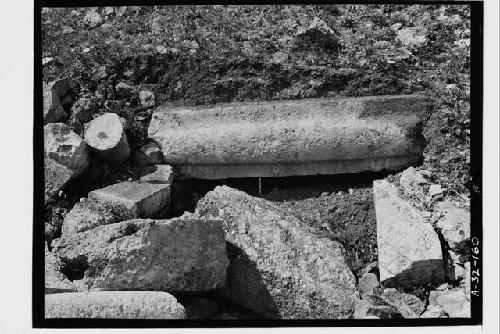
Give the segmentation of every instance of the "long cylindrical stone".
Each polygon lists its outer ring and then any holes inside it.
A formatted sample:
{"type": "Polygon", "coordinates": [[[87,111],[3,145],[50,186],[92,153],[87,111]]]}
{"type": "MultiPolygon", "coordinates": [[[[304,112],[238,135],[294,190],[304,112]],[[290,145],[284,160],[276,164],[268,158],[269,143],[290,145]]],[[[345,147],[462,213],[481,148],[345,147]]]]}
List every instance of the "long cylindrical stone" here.
{"type": "Polygon", "coordinates": [[[214,107],[175,108],[162,107],[155,111],[148,131],[149,137],[160,143],[165,157],[165,162],[174,166],[182,178],[197,178],[210,179],[234,177],[263,177],[320,174],[330,174],[399,169],[415,163],[420,159],[425,143],[421,125],[427,114],[426,98],[421,96],[378,96],[374,97],[326,99],[308,99],[296,101],[284,101],[222,104],[214,107]]]}

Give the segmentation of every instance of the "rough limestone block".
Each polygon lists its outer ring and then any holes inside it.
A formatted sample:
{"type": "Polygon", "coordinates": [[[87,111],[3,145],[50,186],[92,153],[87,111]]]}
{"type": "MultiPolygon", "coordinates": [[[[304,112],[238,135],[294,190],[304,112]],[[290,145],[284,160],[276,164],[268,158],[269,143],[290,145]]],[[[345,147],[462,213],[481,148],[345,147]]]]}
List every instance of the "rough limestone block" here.
{"type": "Polygon", "coordinates": [[[80,136],[73,132],[68,126],[63,123],[51,123],[44,126],[44,148],[45,156],[55,160],[61,164],[69,168],[73,172],[72,177],[75,177],[83,172],[89,166],[89,155],[87,146],[80,136]]]}
{"type": "Polygon", "coordinates": [[[45,296],[45,318],[106,318],[129,319],[185,319],[185,313],[184,307],[178,303],[175,297],[165,292],[153,291],[100,291],[87,293],[82,292],[78,293],[54,294],[45,296]]]}
{"type": "Polygon", "coordinates": [[[142,172],[143,176],[139,177],[141,182],[155,183],[172,184],[174,176],[174,172],[171,166],[167,165],[156,165],[152,166],[147,166],[142,172]]]}
{"type": "Polygon", "coordinates": [[[425,309],[425,303],[421,300],[415,296],[410,294],[400,292],[392,288],[384,289],[384,290],[380,298],[389,304],[397,308],[398,310],[404,318],[419,318],[425,309]]]}
{"type": "Polygon", "coordinates": [[[104,206],[92,201],[77,202],[69,213],[65,216],[62,228],[62,234],[67,235],[86,231],[98,226],[116,223],[118,220],[112,212],[112,211],[104,206]]]}
{"type": "Polygon", "coordinates": [[[122,163],[128,159],[130,154],[130,149],[125,131],[118,115],[114,113],[107,113],[105,114],[93,119],[87,126],[84,133],[84,141],[91,147],[92,151],[97,158],[103,161],[111,164],[118,165],[122,163]]]}
{"type": "Polygon", "coordinates": [[[436,205],[435,210],[436,214],[439,218],[436,223],[436,226],[452,250],[457,253],[462,254],[467,254],[470,246],[469,242],[470,240],[470,214],[469,210],[455,206],[452,202],[441,202],[436,205]]]}
{"type": "Polygon", "coordinates": [[[197,292],[210,290],[220,287],[225,283],[228,261],[221,220],[213,219],[201,219],[194,217],[185,216],[168,220],[130,220],[113,224],[100,226],[84,232],[63,236],[54,242],[53,249],[65,262],[74,267],[80,267],[84,270],[83,278],[77,282],[79,289],[83,287],[93,290],[149,290],[175,292],[197,292]]]}
{"type": "Polygon", "coordinates": [[[380,96],[374,97],[327,99],[310,99],[287,101],[221,104],[213,107],[173,108],[163,107],[155,110],[147,134],[162,146],[166,164],[171,164],[179,173],[181,178],[214,179],[240,177],[268,177],[298,175],[353,173],[364,171],[392,170],[407,167],[419,161],[425,144],[421,123],[427,114],[426,98],[419,96],[380,96]]]}
{"type": "Polygon", "coordinates": [[[297,219],[270,202],[260,198],[252,197],[245,193],[225,186],[218,186],[198,202],[197,213],[203,216],[219,216],[224,222],[225,239],[228,243],[228,255],[231,262],[228,272],[227,283],[220,291],[225,297],[259,314],[272,318],[301,319],[329,319],[348,318],[354,312],[355,279],[344,259],[342,246],[337,242],[308,233],[297,219]]]}
{"type": "Polygon", "coordinates": [[[135,218],[147,218],[152,217],[161,212],[168,206],[170,199],[170,186],[167,184],[159,184],[136,182],[128,182],[117,183],[104,188],[92,191],[88,195],[88,199],[98,203],[108,208],[121,220],[135,218]]]}
{"type": "Polygon", "coordinates": [[[59,293],[68,292],[76,292],[77,290],[73,283],[68,280],[61,272],[62,264],[59,258],[48,250],[47,244],[45,244],[45,294],[59,293]]]}
{"type": "Polygon", "coordinates": [[[444,312],[451,318],[471,318],[471,309],[470,300],[462,288],[458,288],[442,291],[431,291],[429,297],[429,305],[437,306],[441,307],[444,312]]]}
{"type": "Polygon", "coordinates": [[[421,213],[408,202],[400,198],[397,187],[385,180],[378,180],[373,183],[374,200],[377,224],[378,259],[381,284],[387,287],[395,287],[399,286],[408,287],[431,284],[438,284],[444,280],[444,266],[440,242],[431,224],[427,222],[421,213]]]}
{"type": "Polygon", "coordinates": [[[70,179],[74,173],[70,169],[54,160],[49,158],[45,157],[44,162],[44,171],[45,193],[45,202],[51,198],[59,192],[66,184],[70,179]]]}
{"type": "Polygon", "coordinates": [[[72,95],[71,97],[72,90],[68,80],[63,79],[61,80],[56,80],[49,83],[43,83],[43,102],[44,124],[62,122],[64,122],[69,116],[63,108],[70,105],[72,101],[72,95]]]}

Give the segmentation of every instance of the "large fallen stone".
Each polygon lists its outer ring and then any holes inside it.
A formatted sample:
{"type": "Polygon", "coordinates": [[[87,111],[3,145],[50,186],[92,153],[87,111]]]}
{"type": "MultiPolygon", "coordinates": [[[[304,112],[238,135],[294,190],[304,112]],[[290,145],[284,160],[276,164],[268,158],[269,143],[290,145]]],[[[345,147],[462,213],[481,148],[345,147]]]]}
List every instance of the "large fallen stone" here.
{"type": "Polygon", "coordinates": [[[153,217],[161,212],[168,207],[170,200],[170,185],[166,184],[141,182],[134,182],[128,181],[119,183],[100,189],[92,191],[88,195],[88,199],[98,203],[108,208],[118,219],[122,220],[136,218],[148,218],[153,217]]]}
{"type": "Polygon", "coordinates": [[[125,131],[118,115],[114,113],[107,113],[93,119],[85,128],[84,137],[85,142],[91,147],[92,151],[97,158],[103,161],[111,164],[118,165],[127,160],[130,154],[130,149],[125,131]]]}
{"type": "Polygon", "coordinates": [[[228,243],[228,254],[231,262],[228,272],[227,283],[220,291],[225,297],[259,314],[273,318],[304,319],[327,319],[348,318],[354,312],[355,280],[343,257],[343,247],[338,243],[306,232],[297,219],[266,200],[252,197],[243,192],[224,186],[218,186],[199,201],[196,210],[201,215],[221,217],[224,222],[225,239],[228,243]]]}
{"type": "Polygon", "coordinates": [[[65,186],[72,176],[73,172],[65,166],[52,159],[45,157],[44,162],[44,172],[45,194],[45,202],[51,198],[55,195],[65,186]]]}
{"type": "Polygon", "coordinates": [[[422,214],[408,202],[399,197],[397,187],[385,180],[378,180],[373,182],[374,199],[377,225],[378,260],[381,284],[387,287],[410,287],[441,283],[444,279],[444,264],[440,242],[438,237],[430,223],[426,221],[422,214]]]}
{"type": "Polygon", "coordinates": [[[470,212],[466,209],[457,207],[452,202],[439,202],[435,208],[435,213],[439,218],[437,219],[436,226],[438,228],[451,249],[453,251],[460,254],[467,254],[470,247],[470,212]]]}
{"type": "Polygon", "coordinates": [[[73,283],[68,280],[61,272],[62,267],[62,263],[59,258],[48,250],[47,244],[45,244],[45,294],[59,293],[68,292],[76,292],[77,290],[73,283]]]}
{"type": "Polygon", "coordinates": [[[84,269],[83,278],[77,282],[78,288],[85,287],[91,290],[150,290],[174,292],[178,291],[187,292],[205,291],[221,287],[225,283],[226,271],[229,261],[227,257],[221,221],[216,219],[203,219],[186,217],[167,220],[130,220],[113,224],[100,226],[90,230],[76,234],[64,235],[53,242],[53,249],[69,267],[84,269]]]}
{"type": "Polygon", "coordinates": [[[451,318],[471,318],[471,314],[470,295],[468,299],[468,297],[462,288],[458,288],[442,291],[431,291],[429,297],[429,305],[441,307],[444,312],[451,318]]]}
{"type": "Polygon", "coordinates": [[[421,122],[427,113],[426,98],[418,96],[381,96],[373,97],[330,99],[307,99],[295,101],[285,101],[223,104],[213,107],[177,108],[162,107],[155,110],[147,134],[162,146],[166,164],[171,164],[179,173],[181,178],[215,179],[241,177],[269,177],[299,175],[354,173],[363,171],[394,170],[409,166],[420,160],[425,141],[421,133],[421,122]]]}
{"type": "Polygon", "coordinates": [[[98,226],[116,223],[118,220],[111,210],[102,205],[99,204],[92,201],[77,202],[69,213],[65,216],[62,228],[62,234],[68,235],[86,231],[98,226]]]}
{"type": "Polygon", "coordinates": [[[51,123],[44,126],[44,146],[45,156],[53,159],[67,167],[73,172],[72,177],[75,177],[83,172],[89,166],[89,156],[87,146],[80,136],[73,132],[68,126],[63,123],[51,123]]]}
{"type": "Polygon", "coordinates": [[[62,122],[68,119],[69,116],[63,108],[68,107],[72,104],[72,90],[68,80],[63,79],[61,80],[56,80],[49,83],[43,83],[43,102],[44,124],[62,122]]]}
{"type": "Polygon", "coordinates": [[[54,294],[45,296],[45,318],[108,318],[131,319],[185,319],[185,313],[184,307],[178,303],[175,297],[165,292],[153,291],[99,291],[87,293],[76,293],[54,294]]]}

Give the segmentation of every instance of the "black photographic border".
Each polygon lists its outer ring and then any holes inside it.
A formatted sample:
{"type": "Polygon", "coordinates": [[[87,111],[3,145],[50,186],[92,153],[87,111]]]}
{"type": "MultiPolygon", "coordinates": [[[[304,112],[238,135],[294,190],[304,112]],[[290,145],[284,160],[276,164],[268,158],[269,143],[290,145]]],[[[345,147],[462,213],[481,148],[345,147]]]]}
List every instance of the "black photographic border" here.
{"type": "MultiPolygon", "coordinates": [[[[484,7],[482,1],[365,1],[279,1],[267,2],[254,0],[239,4],[376,4],[469,5],[471,9],[471,40],[470,49],[471,65],[470,76],[471,86],[470,99],[471,121],[470,171],[472,178],[472,184],[470,188],[471,202],[471,254],[476,256],[471,259],[471,271],[474,284],[470,289],[478,291],[477,295],[471,294],[471,318],[407,319],[355,319],[287,320],[283,319],[213,320],[157,320],[115,319],[45,319],[44,314],[45,279],[44,273],[44,179],[43,113],[34,111],[33,139],[34,179],[33,209],[32,296],[32,327],[37,328],[176,328],[275,327],[395,327],[481,325],[483,321],[482,277],[478,273],[482,273],[483,233],[482,191],[483,153],[483,23],[484,7]]],[[[43,110],[42,93],[41,11],[42,7],[73,7],[141,5],[145,6],[179,4],[238,4],[237,2],[217,1],[172,1],[166,2],[159,0],[151,2],[143,0],[107,0],[103,1],[93,0],[84,1],[58,0],[34,0],[34,98],[33,105],[35,111],[43,110]]]]}

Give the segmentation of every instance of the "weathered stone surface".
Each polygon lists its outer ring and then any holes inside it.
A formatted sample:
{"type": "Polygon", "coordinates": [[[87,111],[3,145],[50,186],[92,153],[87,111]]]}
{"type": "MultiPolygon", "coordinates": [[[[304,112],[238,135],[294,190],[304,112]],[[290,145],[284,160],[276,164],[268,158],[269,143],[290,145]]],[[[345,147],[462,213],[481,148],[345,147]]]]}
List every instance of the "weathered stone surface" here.
{"type": "Polygon", "coordinates": [[[125,131],[118,115],[114,113],[107,113],[92,120],[85,129],[84,140],[92,149],[93,153],[101,160],[108,163],[117,165],[122,163],[127,160],[130,154],[130,149],[125,131]]]}
{"type": "Polygon", "coordinates": [[[139,94],[139,96],[140,102],[143,107],[148,108],[153,107],[155,104],[155,96],[151,91],[145,90],[141,90],[139,94]]]}
{"type": "Polygon", "coordinates": [[[92,290],[144,290],[193,292],[210,290],[220,287],[225,284],[226,272],[229,261],[227,257],[221,220],[186,217],[167,220],[130,220],[113,224],[100,226],[84,232],[63,236],[55,241],[52,249],[69,265],[86,268],[82,279],[78,284],[79,289],[84,286],[92,290]]]}
{"type": "Polygon", "coordinates": [[[92,201],[77,202],[65,218],[62,227],[62,234],[68,235],[86,231],[98,226],[116,223],[119,220],[113,215],[112,211],[104,206],[92,201]]]}
{"type": "Polygon", "coordinates": [[[377,277],[374,273],[365,273],[359,280],[358,289],[362,297],[370,295],[373,295],[374,291],[374,289],[378,287],[379,283],[377,277]]]}
{"type": "Polygon", "coordinates": [[[455,206],[452,202],[440,202],[435,206],[435,211],[439,218],[436,223],[436,226],[452,250],[460,254],[467,254],[469,246],[470,236],[470,214],[469,210],[455,206]]]}
{"type": "Polygon", "coordinates": [[[59,192],[66,184],[70,179],[73,173],[69,168],[63,165],[52,159],[45,157],[44,162],[44,171],[45,193],[45,202],[51,198],[59,192]]]}
{"type": "Polygon", "coordinates": [[[53,159],[67,167],[73,172],[72,177],[75,177],[83,172],[89,166],[89,156],[87,147],[84,141],[66,125],[63,123],[51,123],[44,126],[44,146],[45,156],[53,159]]]}
{"type": "Polygon", "coordinates": [[[72,101],[72,95],[71,97],[72,90],[68,80],[62,79],[43,84],[43,102],[44,124],[62,122],[66,120],[70,116],[65,112],[64,107],[69,106],[72,101]]]}
{"type": "Polygon", "coordinates": [[[343,257],[343,248],[339,243],[308,233],[297,219],[266,200],[252,197],[243,192],[224,186],[218,186],[199,201],[196,210],[201,215],[221,217],[224,222],[225,239],[228,243],[228,254],[231,262],[226,285],[219,291],[227,298],[257,313],[273,318],[306,319],[332,319],[349,317],[354,311],[355,280],[343,257]]]}
{"type": "Polygon", "coordinates": [[[378,259],[381,284],[387,287],[395,287],[399,286],[410,287],[417,285],[437,284],[444,280],[444,267],[440,242],[432,226],[423,218],[422,213],[415,208],[409,203],[399,197],[397,187],[384,180],[378,180],[373,182],[374,200],[376,213],[377,227],[378,259]]]}
{"type": "Polygon", "coordinates": [[[161,212],[168,207],[170,199],[170,185],[157,183],[158,184],[138,182],[128,182],[117,183],[104,188],[92,191],[88,195],[89,200],[96,202],[110,209],[117,218],[121,220],[135,218],[146,218],[153,217],[161,212]]]}
{"type": "Polygon", "coordinates": [[[437,305],[428,305],[425,311],[420,317],[421,318],[441,318],[446,317],[441,307],[437,305]]]}
{"type": "Polygon", "coordinates": [[[115,87],[116,95],[119,97],[129,97],[131,94],[133,90],[133,87],[123,82],[119,82],[115,87]]]}
{"type": "Polygon", "coordinates": [[[213,107],[177,108],[159,108],[155,110],[148,131],[149,136],[160,144],[164,152],[165,162],[175,167],[181,177],[209,179],[236,177],[263,177],[320,174],[352,173],[369,170],[398,169],[412,165],[420,159],[425,140],[421,133],[420,123],[427,111],[425,98],[417,96],[384,96],[374,97],[331,99],[307,99],[296,101],[285,101],[223,104],[213,107]]]}
{"type": "Polygon", "coordinates": [[[353,315],[353,319],[402,319],[403,317],[396,308],[388,304],[384,301],[376,296],[368,296],[363,299],[356,298],[355,305],[355,311],[353,315]]]}
{"type": "Polygon", "coordinates": [[[171,166],[167,165],[155,165],[153,166],[149,166],[145,168],[142,172],[142,176],[140,178],[140,182],[157,183],[167,184],[171,185],[173,181],[174,176],[174,172],[171,166]]]}
{"type": "Polygon", "coordinates": [[[467,298],[467,296],[462,288],[458,288],[442,291],[431,291],[429,297],[429,305],[436,305],[442,308],[443,311],[451,318],[460,318],[462,317],[467,318],[471,318],[471,311],[470,298],[467,298]]]}
{"type": "Polygon", "coordinates": [[[418,171],[413,167],[409,167],[401,173],[400,182],[401,186],[406,193],[410,195],[417,196],[424,196],[424,190],[423,185],[428,183],[420,171],[418,171]]]}
{"type": "Polygon", "coordinates": [[[159,146],[156,142],[150,141],[140,148],[134,152],[133,161],[138,165],[143,166],[154,165],[163,163],[163,152],[159,146]]]}
{"type": "Polygon", "coordinates": [[[55,294],[45,296],[45,318],[107,318],[130,319],[185,319],[185,311],[182,305],[178,303],[175,297],[165,292],[153,291],[97,291],[88,293],[81,292],[77,293],[55,294]]]}
{"type": "Polygon", "coordinates": [[[61,273],[62,264],[58,257],[50,252],[48,248],[47,244],[45,244],[45,294],[59,293],[68,292],[73,292],[77,291],[76,287],[61,273]]]}
{"type": "Polygon", "coordinates": [[[395,307],[401,315],[405,318],[419,318],[420,314],[422,314],[425,309],[425,303],[415,296],[410,294],[402,293],[392,288],[385,289],[379,297],[387,303],[395,307]]]}
{"type": "Polygon", "coordinates": [[[84,25],[85,25],[91,28],[94,28],[102,24],[103,20],[102,16],[99,13],[95,12],[88,12],[84,17],[83,21],[84,25]]]}

